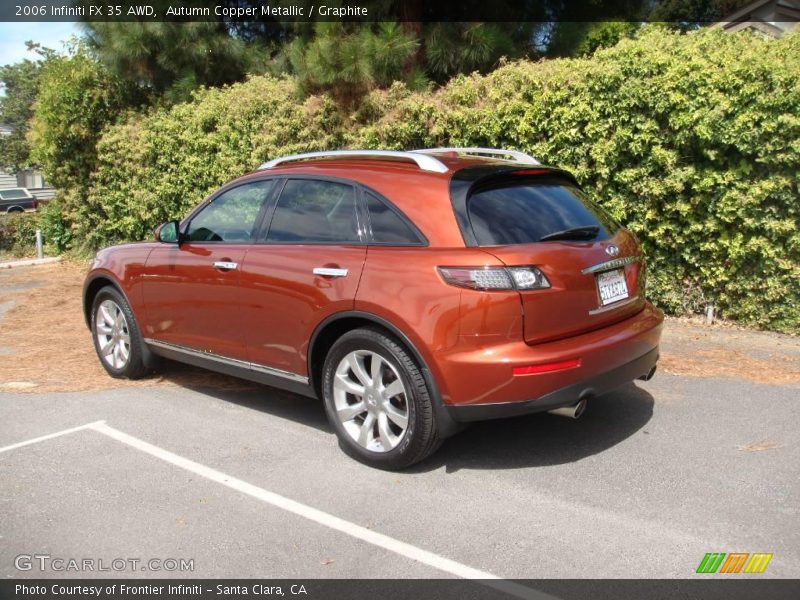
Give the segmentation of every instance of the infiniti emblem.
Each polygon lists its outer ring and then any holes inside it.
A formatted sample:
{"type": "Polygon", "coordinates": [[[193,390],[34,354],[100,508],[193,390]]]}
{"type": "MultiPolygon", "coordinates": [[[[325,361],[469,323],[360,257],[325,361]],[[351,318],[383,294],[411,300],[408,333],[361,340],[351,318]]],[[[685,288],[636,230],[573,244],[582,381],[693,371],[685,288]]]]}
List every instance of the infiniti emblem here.
{"type": "Polygon", "coordinates": [[[613,256],[617,256],[619,253],[619,248],[615,245],[611,244],[605,248],[605,252],[609,255],[613,257],[613,256]]]}

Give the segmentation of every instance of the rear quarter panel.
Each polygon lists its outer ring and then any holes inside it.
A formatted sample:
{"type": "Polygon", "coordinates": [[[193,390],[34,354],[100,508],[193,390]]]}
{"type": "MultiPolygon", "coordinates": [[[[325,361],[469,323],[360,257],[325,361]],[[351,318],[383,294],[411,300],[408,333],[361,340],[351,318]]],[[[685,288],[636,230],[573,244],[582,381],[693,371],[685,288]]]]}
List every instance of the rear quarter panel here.
{"type": "MultiPolygon", "coordinates": [[[[517,319],[521,319],[518,296],[515,291],[512,303],[493,302],[492,306],[481,305],[479,300],[468,303],[469,316],[462,321],[462,289],[445,283],[437,271],[437,266],[473,264],[478,265],[500,265],[500,260],[477,249],[455,248],[450,249],[383,247],[370,246],[355,302],[355,310],[373,314],[389,322],[406,335],[417,350],[434,376],[444,401],[449,402],[448,383],[439,365],[439,357],[447,355],[459,346],[462,322],[467,328],[466,334],[472,336],[498,329],[490,322],[497,317],[492,311],[497,308],[504,313],[509,308],[517,319]]],[[[521,325],[517,330],[517,336],[521,336],[521,325]]]]}

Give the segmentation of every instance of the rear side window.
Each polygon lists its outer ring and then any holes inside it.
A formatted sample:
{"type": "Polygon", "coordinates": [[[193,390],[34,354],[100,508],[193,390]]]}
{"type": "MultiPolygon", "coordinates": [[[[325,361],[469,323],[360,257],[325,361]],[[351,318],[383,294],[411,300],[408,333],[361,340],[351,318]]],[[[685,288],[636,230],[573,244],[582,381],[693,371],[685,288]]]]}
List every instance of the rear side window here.
{"type": "Polygon", "coordinates": [[[592,240],[601,240],[612,236],[619,226],[608,214],[590,200],[586,194],[576,187],[566,182],[549,180],[540,182],[528,182],[492,186],[473,193],[468,200],[467,206],[470,222],[479,246],[522,244],[539,242],[543,237],[575,228],[594,226],[598,228],[596,236],[591,237],[592,240]]]}
{"type": "Polygon", "coordinates": [[[385,203],[370,193],[365,193],[366,197],[373,243],[389,245],[418,245],[423,243],[419,236],[403,218],[385,203]]]}
{"type": "Polygon", "coordinates": [[[267,238],[267,242],[288,243],[326,243],[331,244],[360,243],[356,211],[355,190],[351,185],[321,180],[288,180],[278,200],[267,238]]]}

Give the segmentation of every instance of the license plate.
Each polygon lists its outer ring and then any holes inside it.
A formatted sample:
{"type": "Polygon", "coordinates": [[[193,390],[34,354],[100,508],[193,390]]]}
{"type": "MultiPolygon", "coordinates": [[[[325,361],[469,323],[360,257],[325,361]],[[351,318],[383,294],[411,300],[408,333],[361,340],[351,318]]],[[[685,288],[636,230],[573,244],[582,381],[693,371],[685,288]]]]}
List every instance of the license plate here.
{"type": "Polygon", "coordinates": [[[623,268],[599,273],[596,277],[596,281],[599,295],[601,302],[601,307],[629,297],[629,294],[623,268]]]}

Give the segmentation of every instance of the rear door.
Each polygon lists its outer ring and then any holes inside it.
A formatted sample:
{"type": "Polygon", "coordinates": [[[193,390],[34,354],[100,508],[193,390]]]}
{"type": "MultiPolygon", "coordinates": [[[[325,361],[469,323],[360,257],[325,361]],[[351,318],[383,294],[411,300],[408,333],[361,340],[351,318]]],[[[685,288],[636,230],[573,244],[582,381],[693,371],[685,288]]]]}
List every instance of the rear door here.
{"type": "Polygon", "coordinates": [[[250,250],[242,275],[242,292],[241,301],[247,326],[245,333],[250,362],[303,377],[307,374],[306,357],[310,338],[317,325],[329,315],[352,308],[366,256],[366,240],[355,186],[347,182],[307,177],[292,177],[284,180],[277,200],[267,217],[268,226],[262,240],[250,250]]]}
{"type": "Polygon", "coordinates": [[[467,199],[467,212],[477,245],[509,266],[535,265],[545,273],[551,284],[549,289],[520,291],[524,317],[524,336],[527,342],[536,343],[586,332],[623,319],[639,311],[644,306],[641,250],[634,236],[615,222],[573,183],[565,179],[538,176],[534,177],[511,177],[475,188],[467,199]]]}
{"type": "Polygon", "coordinates": [[[162,244],[155,248],[148,257],[143,280],[143,298],[146,309],[145,337],[166,343],[239,360],[247,360],[244,335],[247,325],[243,319],[240,280],[248,249],[259,225],[274,180],[263,180],[244,184],[223,191],[197,212],[184,224],[185,242],[181,244],[162,244]]]}

